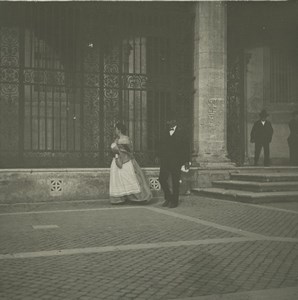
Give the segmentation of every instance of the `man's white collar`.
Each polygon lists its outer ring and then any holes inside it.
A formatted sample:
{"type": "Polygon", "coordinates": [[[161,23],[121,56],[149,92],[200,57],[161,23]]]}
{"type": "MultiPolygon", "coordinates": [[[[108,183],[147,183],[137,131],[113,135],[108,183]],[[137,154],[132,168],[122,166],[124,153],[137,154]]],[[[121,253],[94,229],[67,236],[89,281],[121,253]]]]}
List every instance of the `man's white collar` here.
{"type": "Polygon", "coordinates": [[[176,125],[169,131],[171,136],[172,135],[173,135],[176,129],[177,125],[176,125]]]}

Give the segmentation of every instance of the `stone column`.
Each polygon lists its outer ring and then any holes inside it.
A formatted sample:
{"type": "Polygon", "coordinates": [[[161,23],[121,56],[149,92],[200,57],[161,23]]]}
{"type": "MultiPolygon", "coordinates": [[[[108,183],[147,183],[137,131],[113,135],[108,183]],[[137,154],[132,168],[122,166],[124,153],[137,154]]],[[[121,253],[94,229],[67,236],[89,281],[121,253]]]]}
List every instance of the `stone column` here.
{"type": "Polygon", "coordinates": [[[226,4],[222,2],[199,2],[195,4],[195,19],[194,42],[195,49],[194,54],[194,70],[195,84],[194,107],[194,151],[193,162],[198,165],[210,167],[225,166],[231,162],[227,159],[226,142],[226,110],[227,88],[227,27],[226,4]]]}

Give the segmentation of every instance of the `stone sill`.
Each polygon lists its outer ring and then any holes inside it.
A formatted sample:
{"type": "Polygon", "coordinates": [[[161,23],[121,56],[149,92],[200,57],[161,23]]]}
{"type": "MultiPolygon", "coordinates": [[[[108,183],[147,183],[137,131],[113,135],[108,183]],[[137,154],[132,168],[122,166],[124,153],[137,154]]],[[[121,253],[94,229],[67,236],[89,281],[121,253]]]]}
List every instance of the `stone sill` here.
{"type": "MultiPolygon", "coordinates": [[[[51,172],[56,172],[63,173],[61,172],[71,173],[75,172],[78,173],[97,172],[103,172],[101,173],[109,172],[111,168],[41,168],[27,169],[29,168],[23,169],[19,168],[21,169],[0,169],[0,173],[14,172],[17,173],[26,173],[51,172]]],[[[143,170],[148,171],[159,171],[159,168],[142,168],[143,170]]]]}
{"type": "MultiPolygon", "coordinates": [[[[0,173],[14,173],[12,172],[19,173],[35,173],[54,172],[63,173],[61,172],[69,173],[73,173],[77,172],[77,173],[100,172],[105,173],[110,171],[110,168],[36,168],[32,169],[24,168],[19,168],[17,169],[0,169],[0,173]]],[[[251,170],[256,169],[260,170],[264,169],[269,170],[275,170],[273,169],[280,170],[286,169],[293,170],[298,170],[298,166],[291,166],[287,165],[281,166],[275,166],[265,167],[261,165],[257,167],[253,166],[242,166],[238,167],[222,166],[216,166],[212,167],[212,166],[207,167],[193,166],[189,169],[192,171],[207,171],[214,170],[212,171],[221,170],[251,170]]],[[[159,172],[159,167],[142,167],[142,170],[152,172],[159,172]]]]}

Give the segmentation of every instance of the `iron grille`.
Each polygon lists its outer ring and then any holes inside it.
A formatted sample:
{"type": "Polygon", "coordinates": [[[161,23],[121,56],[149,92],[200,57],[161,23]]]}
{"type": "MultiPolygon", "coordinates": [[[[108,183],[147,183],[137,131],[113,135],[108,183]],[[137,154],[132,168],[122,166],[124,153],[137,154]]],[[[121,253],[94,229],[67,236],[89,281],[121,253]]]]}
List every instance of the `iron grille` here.
{"type": "Polygon", "coordinates": [[[0,146],[2,164],[7,166],[38,167],[104,167],[110,164],[110,145],[114,137],[114,125],[118,120],[127,124],[128,132],[134,143],[134,151],[139,162],[144,166],[154,166],[157,144],[167,113],[171,109],[179,112],[182,123],[189,127],[192,113],[192,46],[193,40],[192,29],[191,4],[185,3],[165,5],[160,3],[80,3],[9,3],[1,4],[3,16],[0,29],[1,67],[1,115],[9,115],[9,119],[1,123],[0,133],[3,141],[0,146]],[[19,159],[5,159],[11,150],[17,153],[19,159]],[[8,128],[15,128],[15,137],[10,137],[8,128]],[[9,102],[14,104],[14,109],[10,111],[9,102]]]}

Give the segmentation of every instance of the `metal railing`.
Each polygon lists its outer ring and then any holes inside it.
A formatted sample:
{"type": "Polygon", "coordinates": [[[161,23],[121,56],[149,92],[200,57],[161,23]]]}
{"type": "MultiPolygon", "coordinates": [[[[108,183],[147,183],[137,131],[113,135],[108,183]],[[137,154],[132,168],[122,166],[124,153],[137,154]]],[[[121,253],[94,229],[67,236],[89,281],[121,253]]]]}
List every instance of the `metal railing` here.
{"type": "Polygon", "coordinates": [[[0,153],[4,163],[6,152],[5,147],[15,138],[7,135],[9,128],[17,126],[17,145],[9,146],[18,153],[18,160],[10,161],[8,165],[16,167],[104,167],[110,164],[110,145],[114,137],[114,124],[118,121],[124,122],[133,141],[136,156],[142,166],[153,166],[159,137],[169,110],[176,110],[180,115],[180,119],[189,125],[192,113],[192,52],[193,47],[192,22],[190,4],[172,4],[168,6],[160,3],[126,4],[99,3],[95,2],[81,3],[10,3],[2,4],[1,12],[8,14],[13,13],[13,19],[3,18],[0,25],[0,61],[1,75],[0,82],[1,110],[4,120],[9,110],[9,98],[14,100],[18,113],[11,115],[9,119],[1,123],[0,133],[3,141],[0,146],[0,153]]]}

